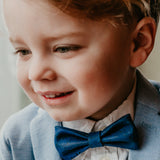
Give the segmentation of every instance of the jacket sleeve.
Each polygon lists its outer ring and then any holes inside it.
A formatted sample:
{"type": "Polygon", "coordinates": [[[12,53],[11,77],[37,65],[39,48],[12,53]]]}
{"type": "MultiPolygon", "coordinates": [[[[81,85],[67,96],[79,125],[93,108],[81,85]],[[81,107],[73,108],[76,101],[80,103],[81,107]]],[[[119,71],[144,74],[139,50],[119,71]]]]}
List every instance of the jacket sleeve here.
{"type": "Polygon", "coordinates": [[[12,160],[13,158],[12,159],[11,147],[9,143],[9,140],[8,142],[3,133],[3,131],[2,129],[0,136],[0,160],[12,160]]]}

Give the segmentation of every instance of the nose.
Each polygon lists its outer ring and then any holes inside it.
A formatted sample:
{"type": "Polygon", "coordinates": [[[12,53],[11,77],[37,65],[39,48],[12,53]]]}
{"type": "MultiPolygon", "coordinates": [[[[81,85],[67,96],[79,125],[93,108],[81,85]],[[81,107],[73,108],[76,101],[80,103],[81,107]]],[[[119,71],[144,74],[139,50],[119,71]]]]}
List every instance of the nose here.
{"type": "Polygon", "coordinates": [[[32,56],[32,59],[29,65],[29,79],[34,81],[47,80],[52,80],[56,79],[57,76],[55,71],[52,66],[52,63],[48,62],[50,61],[48,58],[48,60],[44,58],[40,57],[35,57],[33,58],[32,56]]]}

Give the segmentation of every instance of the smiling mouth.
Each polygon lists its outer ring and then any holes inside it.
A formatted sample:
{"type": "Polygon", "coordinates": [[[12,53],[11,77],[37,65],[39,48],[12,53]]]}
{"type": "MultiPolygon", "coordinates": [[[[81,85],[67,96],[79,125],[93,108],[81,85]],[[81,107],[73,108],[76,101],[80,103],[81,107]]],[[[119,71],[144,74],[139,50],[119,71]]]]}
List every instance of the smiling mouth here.
{"type": "Polygon", "coordinates": [[[44,98],[49,99],[61,98],[72,94],[74,92],[72,91],[68,91],[70,92],[65,92],[53,94],[47,94],[43,95],[44,98]]]}

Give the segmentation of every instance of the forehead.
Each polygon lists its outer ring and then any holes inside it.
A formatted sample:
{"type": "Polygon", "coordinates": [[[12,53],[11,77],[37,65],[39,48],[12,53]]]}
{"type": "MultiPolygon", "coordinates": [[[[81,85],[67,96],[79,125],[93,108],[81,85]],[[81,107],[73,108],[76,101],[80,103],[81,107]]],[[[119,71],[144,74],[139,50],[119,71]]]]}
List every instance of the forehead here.
{"type": "Polygon", "coordinates": [[[64,13],[57,8],[48,4],[49,3],[44,3],[44,1],[40,1],[40,3],[36,3],[36,1],[20,0],[16,0],[8,1],[10,0],[5,0],[4,7],[4,13],[6,21],[7,26],[9,29],[10,36],[13,42],[23,38],[23,41],[29,39],[36,37],[37,39],[42,37],[46,38],[61,37],[65,35],[79,35],[86,34],[84,35],[91,34],[95,34],[95,30],[101,30],[102,35],[104,31],[107,24],[105,22],[105,25],[101,23],[87,19],[77,19],[70,16],[64,13]]]}
{"type": "MultiPolygon", "coordinates": [[[[52,13],[57,14],[59,14],[60,10],[52,5],[52,6],[47,3],[46,3],[42,0],[38,0],[38,2],[30,0],[11,0],[13,1],[8,0],[4,0],[4,11],[5,15],[8,14],[8,15],[13,14],[16,16],[16,15],[20,17],[22,17],[26,15],[32,16],[31,15],[33,16],[29,18],[31,18],[36,16],[37,15],[41,15],[41,16],[43,15],[47,17],[48,16],[52,13]]],[[[14,19],[13,15],[12,18],[14,19]]]]}
{"type": "Polygon", "coordinates": [[[27,32],[35,29],[35,31],[37,30],[41,30],[41,33],[45,32],[50,31],[54,28],[59,28],[59,30],[66,30],[70,28],[68,27],[72,27],[77,28],[75,27],[81,24],[78,20],[74,19],[67,15],[63,13],[57,8],[53,6],[51,6],[47,3],[42,2],[44,1],[38,1],[41,3],[36,3],[35,1],[19,0],[15,0],[9,1],[11,0],[5,0],[4,3],[4,14],[7,26],[13,33],[17,33],[17,30],[20,33],[25,30],[27,32]],[[67,21],[71,23],[72,21],[72,24],[68,25],[63,25],[68,23],[67,22],[67,21]],[[47,24],[47,29],[46,27],[47,24]]]}

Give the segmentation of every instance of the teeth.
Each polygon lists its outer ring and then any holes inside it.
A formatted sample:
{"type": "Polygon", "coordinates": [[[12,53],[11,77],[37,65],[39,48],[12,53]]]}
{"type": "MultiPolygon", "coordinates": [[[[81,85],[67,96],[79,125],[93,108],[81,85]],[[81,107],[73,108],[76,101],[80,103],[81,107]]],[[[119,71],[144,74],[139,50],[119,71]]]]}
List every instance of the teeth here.
{"type": "Polygon", "coordinates": [[[54,95],[56,96],[55,97],[63,95],[63,93],[58,93],[54,95]]]}
{"type": "Polygon", "coordinates": [[[45,95],[46,98],[55,98],[57,96],[55,95],[45,95]]]}
{"type": "Polygon", "coordinates": [[[46,98],[54,98],[64,96],[70,93],[71,92],[67,92],[65,93],[58,93],[49,95],[45,95],[46,98]]]}
{"type": "Polygon", "coordinates": [[[50,95],[45,95],[46,98],[53,98],[63,96],[67,94],[64,93],[56,93],[58,94],[50,95]]]}

